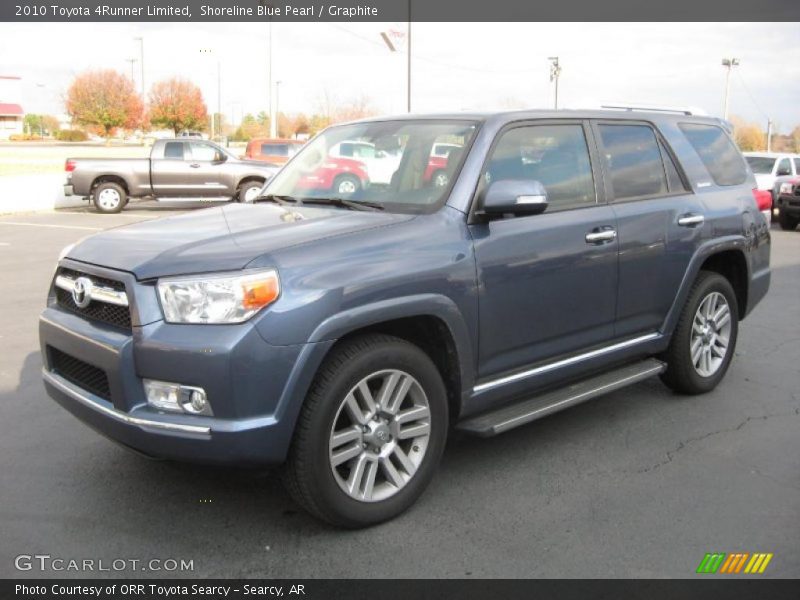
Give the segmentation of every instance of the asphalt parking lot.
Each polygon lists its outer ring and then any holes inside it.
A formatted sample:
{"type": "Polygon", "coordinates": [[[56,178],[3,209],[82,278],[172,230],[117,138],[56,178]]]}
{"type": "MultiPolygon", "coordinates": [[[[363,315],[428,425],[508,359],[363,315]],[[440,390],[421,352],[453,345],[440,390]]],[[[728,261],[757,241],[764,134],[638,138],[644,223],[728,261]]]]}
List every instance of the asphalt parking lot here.
{"type": "Polygon", "coordinates": [[[675,397],[656,378],[492,439],[452,436],[437,478],[415,507],[394,521],[362,532],[339,531],[321,524],[299,510],[269,473],[215,469],[144,460],[120,448],[85,427],[46,396],[40,378],[37,321],[60,248],[100,229],[181,212],[187,208],[140,203],[118,215],[105,216],[82,210],[0,217],[0,263],[3,280],[0,309],[0,577],[84,576],[321,577],[691,577],[706,552],[774,552],[764,577],[800,577],[800,232],[773,231],[773,280],[768,296],[742,324],[736,356],[726,379],[712,394],[698,397],[675,397]],[[44,554],[67,559],[193,559],[192,573],[16,571],[13,558],[21,554],[44,554]]]}

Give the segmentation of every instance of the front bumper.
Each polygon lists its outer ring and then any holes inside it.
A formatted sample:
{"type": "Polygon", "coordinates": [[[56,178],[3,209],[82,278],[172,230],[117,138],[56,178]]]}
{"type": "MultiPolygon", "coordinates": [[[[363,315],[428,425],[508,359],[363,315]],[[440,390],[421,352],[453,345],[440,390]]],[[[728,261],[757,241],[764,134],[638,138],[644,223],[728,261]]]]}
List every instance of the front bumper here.
{"type": "MultiPolygon", "coordinates": [[[[155,297],[153,287],[138,282],[129,274],[80,265],[90,275],[123,280],[131,303],[133,325],[128,332],[62,309],[51,296],[39,322],[44,384],[48,393],[55,401],[92,428],[106,436],[145,455],[199,463],[237,465],[271,465],[283,462],[289,447],[298,410],[304,396],[307,377],[300,377],[306,354],[315,345],[273,346],[265,342],[252,322],[231,326],[177,325],[141,318],[149,313],[146,304],[155,297]],[[147,404],[142,382],[146,378],[205,388],[214,413],[213,417],[160,411],[147,404]],[[105,375],[107,392],[92,392],[91,387],[59,371],[57,355],[66,355],[105,375]]],[[[79,266],[73,261],[64,261],[71,269],[79,266]]]]}
{"type": "Polygon", "coordinates": [[[792,194],[782,194],[778,197],[777,206],[780,212],[794,216],[800,216],[800,196],[792,194]]]}

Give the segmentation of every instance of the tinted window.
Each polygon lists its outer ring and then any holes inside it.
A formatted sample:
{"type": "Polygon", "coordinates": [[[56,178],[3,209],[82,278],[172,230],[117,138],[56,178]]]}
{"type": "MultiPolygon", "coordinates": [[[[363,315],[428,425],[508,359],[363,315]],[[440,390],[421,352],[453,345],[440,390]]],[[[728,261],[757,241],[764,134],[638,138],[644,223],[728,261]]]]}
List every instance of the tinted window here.
{"type": "Polygon", "coordinates": [[[646,196],[660,195],[668,192],[666,177],[657,139],[652,129],[644,125],[600,125],[599,129],[605,152],[605,157],[609,168],[614,195],[617,200],[646,196]]]}
{"type": "Polygon", "coordinates": [[[663,160],[670,192],[676,192],[687,191],[687,189],[669,152],[668,152],[663,144],[659,143],[661,150],[663,160]]]}
{"type": "Polygon", "coordinates": [[[747,172],[742,157],[734,144],[721,128],[715,126],[690,123],[684,123],[679,126],[694,148],[716,184],[721,185],[736,185],[744,183],[747,177],[747,172]]]}
{"type": "Polygon", "coordinates": [[[796,174],[800,174],[800,158],[795,158],[793,160],[796,174]]]}
{"type": "Polygon", "coordinates": [[[289,156],[289,144],[261,144],[261,154],[279,156],[289,156]]]}
{"type": "Polygon", "coordinates": [[[202,161],[214,161],[217,157],[217,149],[207,144],[192,142],[191,145],[191,151],[193,160],[202,161]]]}
{"type": "Polygon", "coordinates": [[[747,156],[746,159],[753,173],[760,174],[771,174],[775,164],[775,158],[752,156],[747,156]]]}
{"type": "Polygon", "coordinates": [[[787,176],[792,174],[791,170],[791,166],[790,162],[788,158],[784,158],[779,162],[776,173],[777,176],[787,176]]]}
{"type": "Polygon", "coordinates": [[[504,133],[493,151],[485,176],[487,183],[507,179],[524,179],[540,181],[544,186],[551,206],[563,206],[592,203],[596,200],[588,148],[582,125],[549,125],[514,128],[504,133]]]}
{"type": "Polygon", "coordinates": [[[167,142],[165,146],[164,153],[165,158],[182,160],[184,157],[183,146],[183,142],[167,142]]]}

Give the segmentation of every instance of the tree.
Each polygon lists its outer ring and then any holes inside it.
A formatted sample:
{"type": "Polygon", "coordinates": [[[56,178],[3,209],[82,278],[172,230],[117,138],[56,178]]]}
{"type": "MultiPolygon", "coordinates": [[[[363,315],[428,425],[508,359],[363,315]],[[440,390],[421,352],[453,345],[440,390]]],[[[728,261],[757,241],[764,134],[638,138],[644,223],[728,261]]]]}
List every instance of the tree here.
{"type": "Polygon", "coordinates": [[[134,129],[141,123],[143,115],[143,101],[136,93],[131,80],[119,72],[110,70],[89,70],[75,77],[67,92],[66,99],[66,111],[77,124],[98,128],[106,138],[116,128],[134,129]]]}
{"type": "Polygon", "coordinates": [[[792,131],[789,135],[790,139],[791,152],[800,153],[800,125],[797,125],[792,131]]]}
{"type": "Polygon", "coordinates": [[[156,83],[152,87],[150,93],[150,110],[149,117],[152,125],[173,130],[176,136],[180,132],[186,130],[206,130],[209,118],[206,105],[199,87],[187,80],[176,77],[156,83]]]}
{"type": "Polygon", "coordinates": [[[27,131],[33,135],[53,135],[61,128],[57,118],[51,115],[42,115],[29,113],[24,116],[24,125],[27,131]]]}

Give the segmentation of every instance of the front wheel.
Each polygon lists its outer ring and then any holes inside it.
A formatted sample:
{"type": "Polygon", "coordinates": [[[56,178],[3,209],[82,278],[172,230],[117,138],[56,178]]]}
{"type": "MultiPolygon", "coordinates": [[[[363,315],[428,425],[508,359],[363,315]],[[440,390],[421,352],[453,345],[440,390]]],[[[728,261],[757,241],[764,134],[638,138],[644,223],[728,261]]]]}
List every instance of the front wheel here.
{"type": "Polygon", "coordinates": [[[448,412],[445,388],[438,370],[428,356],[417,347],[401,339],[384,335],[369,335],[348,341],[336,348],[320,369],[303,406],[284,473],[287,489],[297,502],[315,516],[335,525],[352,528],[365,527],[393,518],[413,504],[429,483],[439,462],[446,440],[448,412]]]}
{"type": "Polygon", "coordinates": [[[259,194],[261,190],[264,186],[264,182],[254,181],[244,182],[239,188],[237,196],[238,201],[242,203],[252,203],[259,194]]]}
{"type": "Polygon", "coordinates": [[[340,195],[349,196],[357,192],[361,187],[361,181],[355,176],[346,174],[344,175],[337,176],[334,182],[333,189],[340,195]]]}
{"type": "Polygon", "coordinates": [[[779,222],[781,229],[787,231],[791,231],[795,230],[797,226],[800,221],[800,218],[787,214],[785,210],[781,210],[779,213],[779,222]]]}
{"type": "Polygon", "coordinates": [[[724,376],[733,357],[738,333],[738,305],[734,291],[729,281],[717,273],[702,270],[691,291],[684,307],[668,348],[664,356],[668,365],[661,377],[665,384],[675,391],[687,394],[705,393],[714,389],[724,376]]]}

